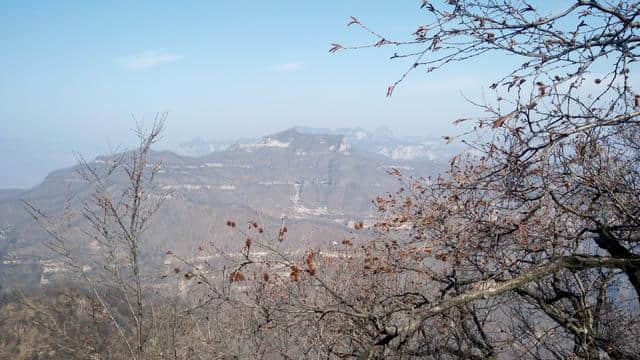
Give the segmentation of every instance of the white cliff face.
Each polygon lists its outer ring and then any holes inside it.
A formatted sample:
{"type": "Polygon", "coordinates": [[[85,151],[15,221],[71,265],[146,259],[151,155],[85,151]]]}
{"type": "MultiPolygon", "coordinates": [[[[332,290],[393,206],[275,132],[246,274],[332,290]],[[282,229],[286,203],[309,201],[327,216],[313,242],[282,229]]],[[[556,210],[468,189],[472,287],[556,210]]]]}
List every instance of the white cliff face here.
{"type": "Polygon", "coordinates": [[[234,142],[230,140],[227,141],[223,140],[209,140],[209,141],[197,138],[181,144],[173,150],[177,153],[181,155],[194,157],[201,156],[215,152],[227,150],[234,142]]]}
{"type": "Polygon", "coordinates": [[[290,144],[289,142],[283,142],[276,139],[270,138],[266,138],[261,142],[253,144],[239,144],[239,148],[244,149],[247,151],[252,151],[256,149],[265,148],[288,148],[290,144]]]}
{"type": "Polygon", "coordinates": [[[344,138],[343,138],[338,150],[340,152],[348,155],[349,153],[350,145],[348,142],[346,137],[344,138]]]}

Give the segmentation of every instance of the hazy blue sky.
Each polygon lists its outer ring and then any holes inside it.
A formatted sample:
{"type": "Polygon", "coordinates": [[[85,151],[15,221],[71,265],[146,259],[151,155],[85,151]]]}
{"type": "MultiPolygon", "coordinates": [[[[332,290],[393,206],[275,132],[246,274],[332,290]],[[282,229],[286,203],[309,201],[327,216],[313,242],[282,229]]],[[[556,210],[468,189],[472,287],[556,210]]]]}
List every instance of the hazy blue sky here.
{"type": "MultiPolygon", "coordinates": [[[[11,139],[15,155],[32,145],[56,143],[57,149],[67,155],[73,150],[91,153],[107,149],[107,144],[126,144],[133,124],[130,114],[150,120],[155,112],[170,111],[165,139],[167,147],[197,136],[213,139],[263,135],[297,125],[320,127],[361,126],[371,129],[385,124],[400,134],[440,134],[450,131],[450,121],[474,110],[461,99],[460,90],[471,96],[478,96],[482,86],[488,86],[503,60],[486,59],[481,63],[452,67],[447,71],[425,76],[424,72],[415,72],[390,99],[385,98],[386,86],[399,77],[409,63],[388,60],[396,49],[375,49],[357,52],[328,53],[329,43],[355,44],[372,40],[365,33],[345,26],[351,14],[385,33],[405,38],[424,20],[417,0],[397,1],[346,0],[326,1],[70,1],[1,1],[0,6],[0,139],[11,139]]],[[[0,187],[13,183],[0,179],[0,187]]]]}

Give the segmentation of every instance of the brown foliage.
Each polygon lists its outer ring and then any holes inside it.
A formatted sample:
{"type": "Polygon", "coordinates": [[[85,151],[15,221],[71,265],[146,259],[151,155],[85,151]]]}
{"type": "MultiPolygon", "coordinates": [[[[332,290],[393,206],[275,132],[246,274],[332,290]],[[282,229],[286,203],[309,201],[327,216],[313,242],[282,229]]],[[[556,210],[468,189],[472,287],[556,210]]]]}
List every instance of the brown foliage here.
{"type": "Polygon", "coordinates": [[[246,279],[243,273],[238,271],[234,271],[229,274],[229,278],[230,282],[234,282],[245,281],[246,279]]]}
{"type": "Polygon", "coordinates": [[[290,279],[295,282],[296,282],[300,281],[301,277],[301,270],[296,264],[290,266],[290,271],[291,269],[290,275],[290,279]]]}

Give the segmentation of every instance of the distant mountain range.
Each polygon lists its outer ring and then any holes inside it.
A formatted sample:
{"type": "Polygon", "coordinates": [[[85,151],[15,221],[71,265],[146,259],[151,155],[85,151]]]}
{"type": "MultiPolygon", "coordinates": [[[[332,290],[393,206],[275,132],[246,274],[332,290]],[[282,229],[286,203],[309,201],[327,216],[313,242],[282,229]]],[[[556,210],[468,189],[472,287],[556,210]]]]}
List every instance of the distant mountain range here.
{"type": "MultiPolygon", "coordinates": [[[[0,135],[0,169],[7,169],[0,177],[0,188],[19,188],[24,189],[36,185],[51,171],[78,163],[74,150],[89,158],[99,155],[112,146],[109,141],[95,142],[88,139],[80,139],[71,146],[67,140],[52,138],[36,142],[23,138],[8,137],[0,135]]],[[[450,145],[445,145],[442,139],[434,136],[412,137],[395,135],[385,126],[372,131],[359,128],[326,129],[303,127],[293,128],[302,134],[331,135],[345,136],[350,148],[365,152],[379,154],[394,160],[413,160],[422,159],[435,160],[449,157],[458,150],[450,145]]],[[[218,151],[223,151],[237,144],[249,144],[261,142],[261,138],[251,138],[227,140],[207,140],[198,138],[176,145],[161,144],[162,148],[184,156],[199,157],[218,151]]],[[[114,141],[115,148],[126,149],[127,145],[114,141]]]]}
{"type": "MultiPolygon", "coordinates": [[[[358,129],[325,130],[300,128],[293,128],[258,140],[238,142],[200,156],[185,156],[166,151],[152,153],[152,161],[162,161],[162,167],[156,180],[159,188],[172,193],[153,222],[148,234],[147,255],[161,258],[167,250],[187,256],[194,254],[199,246],[213,241],[222,246],[236,246],[224,223],[230,218],[238,222],[256,220],[265,225],[266,234],[274,235],[283,220],[289,228],[289,246],[327,245],[349,236],[355,221],[374,222],[376,209],[371,202],[376,196],[397,190],[400,185],[387,171],[395,167],[410,175],[434,175],[445,167],[450,151],[426,140],[399,142],[385,131],[369,132],[358,129]]],[[[0,238],[0,259],[28,256],[51,257],[42,244],[46,237],[24,210],[23,199],[52,214],[60,213],[67,195],[73,194],[72,203],[77,206],[91,195],[91,186],[83,182],[75,167],[53,171],[41,184],[28,190],[0,190],[0,229],[4,229],[0,238]]],[[[110,156],[99,156],[90,163],[96,167],[107,166],[110,156]]],[[[84,222],[78,217],[71,220],[75,233],[80,234],[84,222]]],[[[125,186],[121,179],[115,177],[114,188],[125,186]]]]}
{"type": "MultiPolygon", "coordinates": [[[[377,154],[395,160],[417,160],[421,159],[432,160],[441,160],[449,158],[461,149],[451,145],[446,145],[442,139],[431,136],[420,137],[416,136],[409,137],[395,136],[389,128],[381,127],[373,131],[369,131],[361,128],[340,128],[336,129],[301,127],[295,127],[291,129],[301,134],[316,135],[334,135],[343,137],[350,148],[365,153],[377,154]]],[[[182,155],[191,156],[203,156],[213,152],[225,150],[235,145],[242,144],[249,145],[253,143],[259,143],[262,139],[245,139],[237,141],[229,141],[215,140],[209,141],[199,138],[178,145],[176,152],[182,155]]]]}

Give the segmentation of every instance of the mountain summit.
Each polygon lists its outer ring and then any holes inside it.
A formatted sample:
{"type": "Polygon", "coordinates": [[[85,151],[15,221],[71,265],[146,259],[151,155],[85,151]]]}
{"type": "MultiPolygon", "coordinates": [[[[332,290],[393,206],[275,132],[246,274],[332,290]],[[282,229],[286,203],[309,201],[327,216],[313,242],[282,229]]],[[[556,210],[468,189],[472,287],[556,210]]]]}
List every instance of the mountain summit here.
{"type": "Polygon", "coordinates": [[[340,152],[344,154],[348,154],[349,148],[349,144],[345,136],[339,135],[316,133],[306,133],[301,131],[297,128],[292,128],[287,130],[265,137],[257,141],[246,143],[239,143],[230,147],[230,150],[238,151],[242,150],[249,151],[253,151],[259,149],[284,149],[294,152],[299,155],[318,154],[324,154],[334,152],[340,152]]]}

